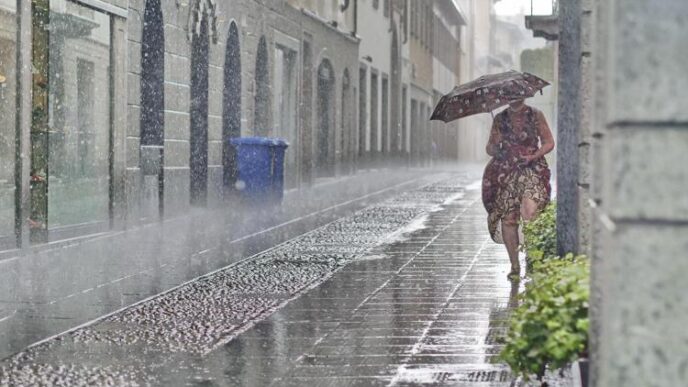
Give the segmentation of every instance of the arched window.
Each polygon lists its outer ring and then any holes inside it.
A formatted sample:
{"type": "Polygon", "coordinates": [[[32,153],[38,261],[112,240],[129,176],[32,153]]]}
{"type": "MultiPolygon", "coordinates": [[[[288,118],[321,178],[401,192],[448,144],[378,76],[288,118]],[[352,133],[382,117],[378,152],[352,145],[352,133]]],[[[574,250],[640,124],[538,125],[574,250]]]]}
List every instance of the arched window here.
{"type": "Polygon", "coordinates": [[[229,139],[235,137],[239,137],[241,129],[241,78],[240,45],[237,25],[233,21],[230,25],[226,47],[224,71],[223,106],[223,184],[225,189],[233,187],[236,177],[233,149],[230,144],[229,139]]]}
{"type": "Polygon", "coordinates": [[[165,42],[163,17],[160,0],[147,0],[145,6],[142,31],[141,54],[141,99],[140,128],[141,146],[140,157],[144,179],[145,194],[142,212],[149,214],[155,213],[157,207],[158,216],[162,216],[164,191],[163,187],[164,177],[164,172],[162,164],[164,149],[164,107],[165,103],[164,86],[164,60],[165,42]]]}
{"type": "Polygon", "coordinates": [[[207,201],[208,153],[208,99],[209,43],[208,20],[204,17],[200,23],[199,33],[193,35],[192,41],[191,64],[191,78],[190,147],[190,200],[192,205],[205,206],[207,201]]]}
{"type": "Polygon", "coordinates": [[[268,122],[270,101],[269,90],[269,80],[268,59],[267,44],[264,36],[261,36],[257,49],[255,73],[255,95],[254,118],[254,133],[260,135],[266,135],[268,131],[268,122]]]}
{"type": "Polygon", "coordinates": [[[317,145],[317,157],[316,162],[319,176],[329,176],[333,174],[331,151],[330,147],[334,148],[334,142],[330,141],[330,134],[334,127],[334,95],[333,95],[335,79],[333,69],[329,61],[325,59],[321,63],[318,69],[317,103],[318,103],[317,119],[318,125],[316,147],[317,145]]]}
{"type": "Polygon", "coordinates": [[[146,0],[144,15],[141,46],[141,146],[162,146],[164,139],[164,48],[165,42],[163,18],[160,2],[162,0],[146,0]]]}

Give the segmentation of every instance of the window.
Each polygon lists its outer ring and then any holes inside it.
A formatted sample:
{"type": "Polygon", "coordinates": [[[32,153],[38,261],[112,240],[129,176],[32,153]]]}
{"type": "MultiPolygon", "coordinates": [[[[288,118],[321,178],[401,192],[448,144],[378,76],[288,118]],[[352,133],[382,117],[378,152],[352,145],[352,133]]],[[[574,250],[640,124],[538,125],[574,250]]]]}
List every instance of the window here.
{"type": "Polygon", "coordinates": [[[46,20],[50,20],[49,36],[39,34],[34,42],[34,67],[42,70],[34,74],[34,126],[41,129],[32,133],[32,199],[37,205],[32,210],[35,241],[44,241],[45,221],[51,239],[68,236],[78,229],[109,228],[110,194],[111,110],[111,19],[109,15],[73,2],[66,2],[63,7],[49,7],[50,17],[46,19],[40,7],[48,7],[48,1],[37,1],[38,7],[34,6],[34,31],[46,20]],[[46,63],[48,82],[44,81],[46,63]],[[43,162],[47,152],[47,165],[43,162]]]}
{"type": "MultiPolygon", "coordinates": [[[[297,149],[298,140],[297,133],[297,95],[296,68],[297,52],[294,50],[281,45],[276,44],[275,48],[274,69],[274,88],[273,86],[274,99],[273,110],[275,126],[275,131],[274,136],[281,138],[286,139],[293,149],[297,149]]],[[[297,172],[297,151],[286,152],[285,167],[285,183],[288,188],[294,187],[297,182],[296,178],[297,172]]]]}
{"type": "Polygon", "coordinates": [[[383,5],[383,12],[385,17],[389,17],[390,15],[390,0],[384,0],[383,5]]]}
{"type": "Polygon", "coordinates": [[[378,8],[379,10],[379,0],[373,0],[372,2],[373,8],[377,10],[378,8]]]}
{"type": "Polygon", "coordinates": [[[15,180],[16,138],[16,96],[17,30],[16,1],[2,2],[0,9],[0,250],[16,247],[15,228],[15,204],[16,184],[15,180]]]}

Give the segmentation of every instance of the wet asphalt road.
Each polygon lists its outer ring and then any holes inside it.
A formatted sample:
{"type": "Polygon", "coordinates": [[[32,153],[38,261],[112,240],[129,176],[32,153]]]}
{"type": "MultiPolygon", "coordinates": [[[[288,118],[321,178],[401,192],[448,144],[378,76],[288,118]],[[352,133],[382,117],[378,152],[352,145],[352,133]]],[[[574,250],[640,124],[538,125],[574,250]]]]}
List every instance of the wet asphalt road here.
{"type": "Polygon", "coordinates": [[[2,362],[0,372],[0,385],[94,385],[301,386],[397,386],[418,385],[447,386],[509,386],[513,378],[506,366],[494,361],[500,347],[497,341],[520,286],[505,280],[509,267],[503,248],[489,241],[475,173],[462,173],[395,196],[274,247],[240,263],[215,272],[83,328],[36,346],[2,362]]]}

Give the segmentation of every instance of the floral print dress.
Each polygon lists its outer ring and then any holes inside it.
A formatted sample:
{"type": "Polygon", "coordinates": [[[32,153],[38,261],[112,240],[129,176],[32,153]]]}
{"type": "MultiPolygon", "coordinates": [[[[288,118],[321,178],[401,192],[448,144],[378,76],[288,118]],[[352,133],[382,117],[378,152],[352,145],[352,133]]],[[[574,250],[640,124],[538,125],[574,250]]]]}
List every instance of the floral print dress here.
{"type": "Polygon", "coordinates": [[[536,203],[538,212],[544,209],[549,202],[551,193],[550,181],[550,171],[544,156],[525,164],[521,156],[534,154],[538,149],[540,137],[538,127],[545,122],[539,122],[539,112],[529,106],[525,106],[520,110],[515,112],[507,108],[495,117],[493,125],[493,132],[490,138],[490,144],[501,143],[501,151],[487,165],[484,172],[482,186],[482,197],[484,206],[488,213],[488,229],[493,240],[497,243],[503,243],[501,232],[501,221],[512,213],[519,220],[522,200],[526,198],[531,199],[536,203]]]}

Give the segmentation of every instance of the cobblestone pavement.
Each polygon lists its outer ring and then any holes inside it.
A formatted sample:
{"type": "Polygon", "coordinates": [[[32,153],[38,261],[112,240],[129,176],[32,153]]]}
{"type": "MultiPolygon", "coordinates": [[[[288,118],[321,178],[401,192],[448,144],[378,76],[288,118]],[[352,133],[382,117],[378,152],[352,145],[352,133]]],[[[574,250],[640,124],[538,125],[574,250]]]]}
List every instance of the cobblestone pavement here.
{"type": "Polygon", "coordinates": [[[410,168],[392,168],[358,172],[354,175],[331,179],[320,179],[311,187],[287,191],[280,207],[265,206],[248,208],[229,201],[224,211],[213,206],[169,216],[164,222],[153,222],[104,233],[37,246],[19,251],[0,251],[0,359],[10,356],[32,344],[159,294],[202,275],[226,267],[274,246],[401,193],[420,187],[447,176],[446,172],[470,169],[471,165],[455,164],[430,169],[410,168]]]}
{"type": "Polygon", "coordinates": [[[500,347],[496,340],[504,331],[506,318],[519,288],[506,280],[509,264],[502,247],[490,242],[475,174],[465,173],[402,194],[279,245],[237,265],[222,269],[93,324],[29,349],[0,363],[0,385],[139,385],[260,386],[388,386],[433,385],[509,386],[512,378],[507,366],[494,362],[500,347]]]}

